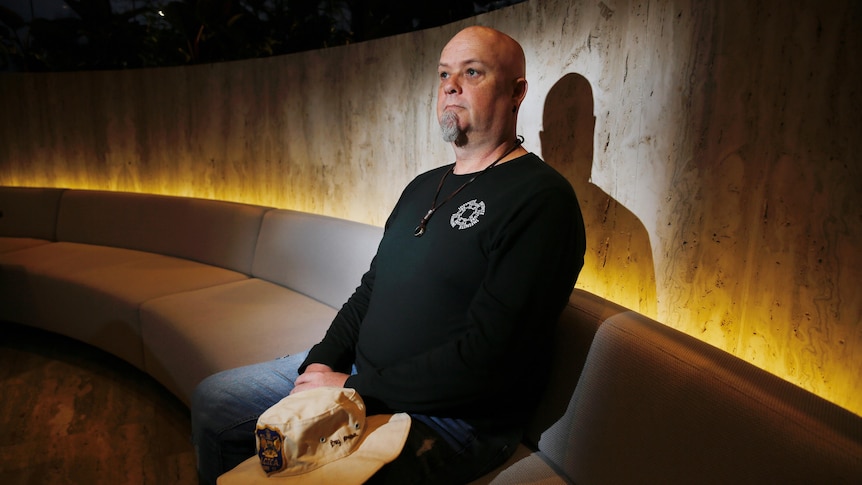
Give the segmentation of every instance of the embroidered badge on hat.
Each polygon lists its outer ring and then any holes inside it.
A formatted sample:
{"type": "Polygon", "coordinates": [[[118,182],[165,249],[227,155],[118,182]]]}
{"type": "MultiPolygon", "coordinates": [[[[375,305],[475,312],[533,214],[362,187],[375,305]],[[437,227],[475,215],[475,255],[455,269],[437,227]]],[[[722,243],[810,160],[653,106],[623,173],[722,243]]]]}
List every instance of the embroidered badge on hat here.
{"type": "Polygon", "coordinates": [[[283,452],[282,445],[284,438],[279,430],[266,426],[256,428],[256,434],[258,446],[258,454],[262,468],[267,474],[281,471],[286,465],[283,452]]]}
{"type": "Polygon", "coordinates": [[[291,483],[338,483],[342,485],[363,483],[384,465],[397,457],[404,445],[410,426],[410,417],[406,414],[365,416],[365,403],[354,389],[342,388],[317,388],[286,397],[263,413],[258,420],[255,434],[258,454],[217,479],[221,485],[282,482],[291,483]]]}

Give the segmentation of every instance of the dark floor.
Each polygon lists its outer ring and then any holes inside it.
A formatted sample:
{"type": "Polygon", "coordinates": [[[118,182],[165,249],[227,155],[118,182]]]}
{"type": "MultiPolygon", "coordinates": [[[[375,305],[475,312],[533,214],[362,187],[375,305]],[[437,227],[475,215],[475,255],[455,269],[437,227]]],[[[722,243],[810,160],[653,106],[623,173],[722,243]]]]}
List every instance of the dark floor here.
{"type": "Polygon", "coordinates": [[[194,455],[189,439],[190,423],[188,409],[171,394],[138,369],[100,350],[61,336],[7,323],[0,323],[0,484],[195,484],[194,455]]]}

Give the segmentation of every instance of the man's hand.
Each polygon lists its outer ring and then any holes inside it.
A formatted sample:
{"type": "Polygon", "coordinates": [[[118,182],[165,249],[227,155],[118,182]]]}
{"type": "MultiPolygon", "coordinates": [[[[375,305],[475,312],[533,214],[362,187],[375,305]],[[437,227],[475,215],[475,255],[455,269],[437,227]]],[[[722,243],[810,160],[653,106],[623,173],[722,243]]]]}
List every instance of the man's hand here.
{"type": "Polygon", "coordinates": [[[349,376],[350,375],[333,371],[328,365],[314,363],[307,366],[305,372],[299,376],[291,393],[292,394],[319,387],[342,387],[349,376]]]}

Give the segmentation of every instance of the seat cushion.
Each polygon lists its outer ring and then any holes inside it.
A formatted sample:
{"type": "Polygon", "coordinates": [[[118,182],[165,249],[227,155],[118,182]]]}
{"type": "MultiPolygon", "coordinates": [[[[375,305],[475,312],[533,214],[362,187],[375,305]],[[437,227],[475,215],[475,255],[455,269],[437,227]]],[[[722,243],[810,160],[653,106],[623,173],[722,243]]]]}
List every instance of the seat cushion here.
{"type": "Polygon", "coordinates": [[[560,485],[569,483],[538,453],[534,452],[523,445],[519,445],[511,457],[492,472],[472,482],[468,485],[521,485],[525,484],[546,485],[560,485]]]}
{"type": "Polygon", "coordinates": [[[488,483],[491,485],[522,485],[526,484],[535,485],[567,485],[571,483],[563,476],[559,474],[549,462],[541,453],[536,452],[519,459],[510,464],[497,474],[493,475],[490,481],[481,483],[488,483]]]}
{"type": "Polygon", "coordinates": [[[48,240],[31,238],[17,237],[0,237],[0,253],[12,251],[50,243],[48,240]]]}
{"type": "Polygon", "coordinates": [[[58,242],[0,254],[0,318],[57,332],[104,349],[139,367],[144,363],[140,339],[139,306],[145,301],[170,294],[246,279],[246,275],[225,269],[163,255],[118,248],[72,243],[58,242]]]}
{"type": "Polygon", "coordinates": [[[335,315],[335,310],[317,301],[293,291],[260,279],[250,279],[198,290],[176,294],[148,301],[140,308],[145,357],[145,370],[187,403],[195,386],[206,376],[219,371],[272,359],[304,350],[320,341],[335,315]]]}

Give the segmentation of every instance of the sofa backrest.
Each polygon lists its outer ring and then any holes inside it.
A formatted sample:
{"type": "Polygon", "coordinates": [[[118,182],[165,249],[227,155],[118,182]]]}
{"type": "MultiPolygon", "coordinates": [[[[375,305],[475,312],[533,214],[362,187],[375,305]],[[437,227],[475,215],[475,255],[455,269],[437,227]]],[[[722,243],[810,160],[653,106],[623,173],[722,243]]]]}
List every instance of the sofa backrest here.
{"type": "Polygon", "coordinates": [[[538,448],[575,483],[641,483],[858,483],[862,475],[862,418],[845,410],[715,347],[631,311],[610,317],[597,331],[581,376],[564,417],[543,434],[538,448]]]}
{"type": "Polygon", "coordinates": [[[57,239],[61,241],[103,245],[158,253],[196,261],[250,274],[260,223],[266,208],[222,201],[169,196],[104,191],[68,190],[62,196],[57,224],[57,239]]]}
{"type": "Polygon", "coordinates": [[[560,317],[555,331],[554,342],[554,351],[548,383],[531,421],[525,433],[525,442],[533,448],[537,447],[541,434],[564,414],[584,366],[594,335],[602,322],[614,315],[628,311],[626,308],[583,290],[575,289],[570,296],[569,300],[560,317]]]}
{"type": "Polygon", "coordinates": [[[51,240],[55,239],[55,232],[59,202],[65,189],[16,187],[1,186],[0,191],[0,237],[18,237],[51,240]]]}
{"type": "Polygon", "coordinates": [[[288,210],[271,210],[265,214],[257,244],[252,272],[253,276],[287,287],[337,309],[341,307],[359,284],[361,277],[369,268],[383,233],[382,228],[346,220],[288,210]]]}

